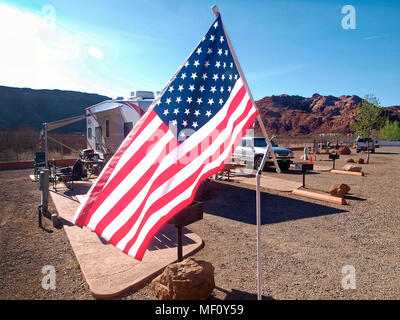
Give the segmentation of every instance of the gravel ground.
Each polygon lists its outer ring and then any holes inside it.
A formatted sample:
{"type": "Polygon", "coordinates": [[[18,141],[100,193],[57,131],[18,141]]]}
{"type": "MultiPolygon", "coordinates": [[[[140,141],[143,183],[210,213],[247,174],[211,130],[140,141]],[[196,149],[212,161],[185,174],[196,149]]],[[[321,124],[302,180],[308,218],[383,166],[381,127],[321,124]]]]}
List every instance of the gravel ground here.
{"type": "MultiPolygon", "coordinates": [[[[326,172],[308,174],[306,178],[307,189],[326,193],[334,183],[347,183],[351,188],[347,205],[342,206],[292,195],[288,193],[264,191],[262,195],[262,291],[265,299],[400,299],[400,246],[398,233],[400,209],[399,189],[400,173],[400,147],[383,147],[371,156],[371,164],[362,165],[365,177],[339,175],[326,172]],[[356,289],[342,289],[342,268],[349,264],[355,268],[356,289]]],[[[93,299],[84,281],[64,231],[54,229],[48,220],[44,220],[44,226],[53,232],[49,233],[38,228],[36,208],[41,199],[36,185],[28,179],[29,170],[0,172],[0,275],[0,299],[93,299]],[[54,265],[57,272],[57,290],[44,290],[41,286],[41,268],[46,265],[54,265]]],[[[255,191],[250,188],[242,188],[236,183],[216,183],[212,184],[214,198],[206,202],[204,219],[188,227],[203,238],[206,246],[193,257],[214,264],[216,288],[211,299],[256,299],[256,266],[255,191]]],[[[126,294],[122,299],[156,299],[148,285],[139,290],[126,294]]],[[[302,182],[302,176],[298,172],[290,171],[279,176],[270,170],[262,174],[302,182]]],[[[366,158],[365,154],[355,155],[343,156],[336,162],[336,168],[341,168],[348,158],[366,158]]],[[[327,161],[327,155],[318,155],[315,164],[330,167],[332,163],[327,161]]],[[[49,210],[55,210],[51,202],[49,210]]],[[[301,153],[295,154],[298,161],[301,153]]]]}

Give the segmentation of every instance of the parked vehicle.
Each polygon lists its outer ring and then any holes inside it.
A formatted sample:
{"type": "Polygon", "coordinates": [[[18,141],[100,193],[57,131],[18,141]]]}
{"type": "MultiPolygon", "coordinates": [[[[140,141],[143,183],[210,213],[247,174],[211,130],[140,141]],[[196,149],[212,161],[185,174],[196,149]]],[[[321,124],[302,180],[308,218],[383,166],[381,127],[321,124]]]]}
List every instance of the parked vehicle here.
{"type": "Polygon", "coordinates": [[[361,138],[360,136],[358,137],[357,138],[355,144],[356,152],[358,153],[362,151],[366,151],[369,149],[369,150],[371,153],[375,153],[375,149],[380,147],[379,146],[378,141],[372,139],[372,137],[370,137],[367,139],[361,138]],[[369,143],[369,147],[368,146],[369,143]]]}
{"type": "MultiPolygon", "coordinates": [[[[244,136],[240,143],[236,148],[233,154],[234,158],[244,162],[253,166],[253,168],[257,170],[260,166],[262,161],[263,156],[266,150],[267,144],[265,138],[261,137],[254,137],[244,136]]],[[[279,167],[283,171],[289,170],[291,162],[294,157],[293,153],[291,150],[278,147],[275,143],[271,140],[273,152],[275,153],[279,167]]],[[[272,157],[268,156],[265,165],[268,166],[273,166],[274,164],[272,157]]]]}
{"type": "Polygon", "coordinates": [[[130,99],[126,100],[108,100],[90,107],[86,109],[87,144],[87,148],[94,150],[102,158],[108,160],[117,150],[125,138],[148,109],[155,98],[154,92],[149,91],[133,91],[130,99]]]}

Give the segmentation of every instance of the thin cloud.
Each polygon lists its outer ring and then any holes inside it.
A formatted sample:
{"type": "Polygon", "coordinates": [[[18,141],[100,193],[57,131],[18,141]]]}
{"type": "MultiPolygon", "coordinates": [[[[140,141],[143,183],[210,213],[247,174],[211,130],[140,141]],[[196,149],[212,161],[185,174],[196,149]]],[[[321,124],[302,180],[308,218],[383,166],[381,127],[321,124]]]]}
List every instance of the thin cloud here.
{"type": "Polygon", "coordinates": [[[363,40],[367,40],[366,41],[374,39],[384,38],[386,35],[387,34],[384,34],[380,35],[376,35],[363,38],[363,40]]]}

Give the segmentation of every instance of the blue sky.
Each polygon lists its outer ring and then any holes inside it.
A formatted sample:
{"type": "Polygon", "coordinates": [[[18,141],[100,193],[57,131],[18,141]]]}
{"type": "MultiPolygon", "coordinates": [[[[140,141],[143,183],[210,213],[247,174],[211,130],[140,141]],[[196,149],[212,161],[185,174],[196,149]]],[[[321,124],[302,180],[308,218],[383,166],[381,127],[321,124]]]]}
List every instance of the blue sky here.
{"type": "Polygon", "coordinates": [[[361,96],[371,93],[380,99],[382,106],[400,105],[400,1],[233,1],[180,1],[84,0],[54,0],[0,1],[0,41],[4,49],[0,50],[0,85],[22,87],[77,90],[108,95],[128,97],[132,89],[161,90],[206,32],[215,18],[210,8],[214,4],[218,5],[227,30],[255,99],[271,95],[294,94],[308,97],[315,93],[338,96],[355,94],[361,96]],[[343,29],[341,20],[347,15],[341,13],[343,5],[352,5],[355,10],[355,29],[343,29]]]}

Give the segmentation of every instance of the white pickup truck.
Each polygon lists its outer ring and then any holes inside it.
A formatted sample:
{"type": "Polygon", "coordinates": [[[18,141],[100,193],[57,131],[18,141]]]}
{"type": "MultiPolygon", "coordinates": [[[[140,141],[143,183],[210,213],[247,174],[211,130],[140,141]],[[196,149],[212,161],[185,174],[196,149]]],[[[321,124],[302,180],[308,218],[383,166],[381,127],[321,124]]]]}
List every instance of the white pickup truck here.
{"type": "Polygon", "coordinates": [[[356,152],[358,153],[362,151],[366,151],[369,149],[371,153],[375,153],[375,149],[380,147],[379,146],[378,141],[372,139],[372,137],[369,137],[368,140],[360,137],[357,137],[355,144],[356,152]],[[369,148],[368,146],[369,143],[369,148]]]}
{"type": "MultiPolygon", "coordinates": [[[[233,158],[243,161],[251,167],[251,166],[256,170],[260,167],[267,145],[265,138],[261,137],[253,137],[245,136],[236,148],[233,154],[233,158]]],[[[278,147],[271,139],[272,147],[277,159],[278,164],[281,170],[284,171],[288,170],[294,156],[291,150],[278,147]]],[[[266,160],[265,166],[273,166],[273,160],[270,155],[266,160]]]]}

